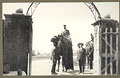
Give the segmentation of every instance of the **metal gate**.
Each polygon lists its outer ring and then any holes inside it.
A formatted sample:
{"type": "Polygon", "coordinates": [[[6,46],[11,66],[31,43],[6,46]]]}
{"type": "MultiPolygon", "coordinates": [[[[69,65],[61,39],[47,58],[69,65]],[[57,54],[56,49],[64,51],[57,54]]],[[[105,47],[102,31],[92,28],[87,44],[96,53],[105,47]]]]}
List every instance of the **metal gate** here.
{"type": "MultiPolygon", "coordinates": [[[[95,45],[94,43],[95,47],[97,44],[98,48],[94,48],[96,49],[95,52],[94,52],[95,54],[94,55],[95,57],[93,58],[96,58],[95,53],[96,51],[98,55],[98,61],[97,59],[98,63],[97,64],[100,64],[97,66],[99,66],[97,71],[98,71],[99,74],[104,74],[102,75],[106,74],[105,75],[109,74],[113,75],[111,74],[118,74],[118,35],[119,33],[118,28],[119,30],[118,26],[119,26],[117,21],[116,20],[108,19],[103,19],[101,20],[100,20],[94,23],[93,25],[98,27],[94,27],[96,28],[94,29],[98,28],[97,29],[95,32],[95,38],[99,38],[96,40],[95,41],[95,45]]],[[[95,62],[94,65],[95,66],[96,63],[95,62]]]]}

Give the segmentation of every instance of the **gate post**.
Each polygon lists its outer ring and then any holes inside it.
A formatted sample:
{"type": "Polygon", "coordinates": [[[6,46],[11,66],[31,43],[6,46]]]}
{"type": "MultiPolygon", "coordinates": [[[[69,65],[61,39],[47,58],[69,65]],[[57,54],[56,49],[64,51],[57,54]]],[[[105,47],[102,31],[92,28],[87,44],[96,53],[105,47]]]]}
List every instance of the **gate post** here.
{"type": "Polygon", "coordinates": [[[32,20],[31,16],[28,16],[24,15],[22,11],[18,10],[16,10],[16,13],[10,14],[4,14],[5,18],[5,20],[3,26],[3,44],[4,42],[3,47],[3,68],[5,68],[5,66],[4,66],[6,63],[10,65],[10,71],[18,71],[18,69],[20,69],[26,73],[28,76],[27,66],[28,68],[28,53],[30,53],[31,55],[32,49],[32,20]]]}
{"type": "Polygon", "coordinates": [[[119,32],[118,28],[119,26],[118,21],[112,19],[107,18],[99,20],[92,24],[93,25],[95,30],[94,29],[95,34],[93,35],[95,35],[94,46],[94,62],[93,60],[94,67],[93,65],[94,72],[92,73],[100,75],[103,74],[107,75],[108,74],[118,74],[119,72],[118,67],[119,69],[119,60],[118,62],[119,56],[117,55],[120,55],[118,49],[118,36],[119,32]]]}
{"type": "Polygon", "coordinates": [[[100,33],[101,31],[99,23],[98,25],[93,24],[91,25],[94,25],[94,56],[93,60],[94,58],[93,63],[93,73],[97,75],[101,74],[100,71],[101,66],[100,55],[100,33]]]}

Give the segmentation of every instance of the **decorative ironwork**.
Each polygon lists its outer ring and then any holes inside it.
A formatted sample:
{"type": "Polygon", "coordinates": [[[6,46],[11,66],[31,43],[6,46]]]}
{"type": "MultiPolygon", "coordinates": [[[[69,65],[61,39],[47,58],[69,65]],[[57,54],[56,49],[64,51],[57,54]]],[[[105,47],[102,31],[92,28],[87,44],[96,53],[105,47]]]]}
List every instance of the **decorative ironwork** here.
{"type": "Polygon", "coordinates": [[[32,16],[35,11],[37,7],[40,3],[41,2],[32,2],[29,7],[27,11],[26,15],[31,15],[32,16]]]}
{"type": "Polygon", "coordinates": [[[102,19],[101,18],[101,16],[97,8],[93,2],[84,2],[91,11],[94,17],[95,21],[102,19]]]}
{"type": "MultiPolygon", "coordinates": [[[[97,8],[93,2],[84,2],[86,6],[87,4],[87,6],[91,11],[94,17],[95,21],[102,19],[101,18],[101,16],[97,8]]],[[[27,11],[26,15],[31,15],[32,16],[35,11],[37,7],[40,3],[41,2],[32,2],[29,7],[27,11]]]]}

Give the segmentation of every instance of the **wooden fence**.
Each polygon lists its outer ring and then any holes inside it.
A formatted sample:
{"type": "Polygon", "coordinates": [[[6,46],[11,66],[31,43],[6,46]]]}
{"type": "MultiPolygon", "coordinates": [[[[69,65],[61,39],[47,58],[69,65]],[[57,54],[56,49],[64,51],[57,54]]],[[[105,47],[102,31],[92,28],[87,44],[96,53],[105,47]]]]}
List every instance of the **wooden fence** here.
{"type": "Polygon", "coordinates": [[[100,68],[96,70],[99,72],[97,73],[106,75],[109,74],[118,74],[118,43],[119,29],[119,25],[117,21],[115,20],[110,20],[112,19],[106,20],[102,19],[104,20],[100,20],[96,22],[93,24],[91,24],[95,26],[95,29],[97,29],[95,32],[95,39],[94,46],[98,46],[95,49],[94,55],[95,57],[93,58],[96,58],[94,62],[94,67],[97,64],[101,64],[96,66],[100,66],[95,68],[100,68]],[[95,63],[95,61],[97,62],[99,63],[95,63]],[[96,57],[97,56],[99,57],[96,57]]]}
{"type": "Polygon", "coordinates": [[[101,62],[102,60],[101,67],[101,74],[106,74],[104,75],[111,74],[118,74],[118,35],[119,31],[118,33],[118,28],[105,28],[105,31],[102,31],[101,35],[102,33],[101,40],[102,38],[101,46],[102,44],[101,49],[101,62]]]}

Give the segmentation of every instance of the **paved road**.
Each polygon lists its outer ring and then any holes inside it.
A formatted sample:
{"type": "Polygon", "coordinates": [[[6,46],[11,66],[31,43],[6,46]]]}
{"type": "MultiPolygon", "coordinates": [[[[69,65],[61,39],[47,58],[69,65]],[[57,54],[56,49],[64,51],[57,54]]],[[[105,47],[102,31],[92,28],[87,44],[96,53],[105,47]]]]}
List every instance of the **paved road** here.
{"type": "MultiPolygon", "coordinates": [[[[42,76],[46,75],[44,76],[48,75],[51,75],[51,71],[50,73],[52,65],[52,61],[48,59],[41,59],[39,60],[33,60],[32,63],[32,70],[31,75],[39,76],[40,75],[44,75],[42,76]]],[[[86,69],[85,68],[85,73],[83,74],[79,74],[79,67],[78,66],[74,66],[74,70],[68,70],[68,72],[62,72],[62,67],[60,64],[60,71],[56,73],[59,73],[56,75],[93,75],[92,72],[92,70],[86,69]]],[[[57,69],[57,68],[56,67],[56,69],[57,69]]]]}

